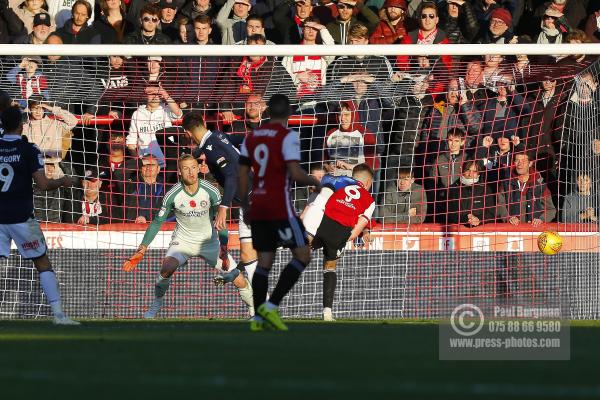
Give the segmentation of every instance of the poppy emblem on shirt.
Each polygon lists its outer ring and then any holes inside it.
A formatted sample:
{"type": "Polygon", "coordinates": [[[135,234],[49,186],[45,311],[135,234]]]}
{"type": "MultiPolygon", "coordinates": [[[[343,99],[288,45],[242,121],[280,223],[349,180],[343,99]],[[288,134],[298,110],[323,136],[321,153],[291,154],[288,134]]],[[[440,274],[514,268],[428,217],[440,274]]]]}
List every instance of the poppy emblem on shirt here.
{"type": "Polygon", "coordinates": [[[197,204],[196,203],[194,200],[190,200],[189,205],[191,206],[189,207],[195,208],[197,204]]]}

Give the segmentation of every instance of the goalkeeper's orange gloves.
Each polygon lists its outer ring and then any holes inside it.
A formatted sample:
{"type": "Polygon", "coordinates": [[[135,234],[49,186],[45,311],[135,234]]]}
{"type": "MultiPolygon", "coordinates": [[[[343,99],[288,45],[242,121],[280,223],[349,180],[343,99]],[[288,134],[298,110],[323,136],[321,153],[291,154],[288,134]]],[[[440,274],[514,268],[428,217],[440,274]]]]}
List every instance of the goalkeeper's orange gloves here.
{"type": "Polygon", "coordinates": [[[129,272],[135,269],[145,254],[146,248],[141,246],[140,247],[133,256],[126,261],[125,262],[122,267],[123,271],[129,272]]]}

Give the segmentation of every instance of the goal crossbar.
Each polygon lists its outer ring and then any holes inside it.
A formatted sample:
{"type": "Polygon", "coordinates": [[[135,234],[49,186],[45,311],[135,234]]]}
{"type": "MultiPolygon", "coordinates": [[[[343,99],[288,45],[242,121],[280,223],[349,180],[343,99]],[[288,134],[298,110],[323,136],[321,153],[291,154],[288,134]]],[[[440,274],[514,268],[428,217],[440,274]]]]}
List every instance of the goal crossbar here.
{"type": "Polygon", "coordinates": [[[110,55],[145,56],[157,55],[166,56],[245,56],[255,54],[263,56],[306,56],[310,55],[321,56],[332,56],[341,55],[358,56],[371,54],[382,55],[452,55],[463,56],[488,54],[507,55],[521,54],[534,55],[561,54],[568,55],[585,54],[589,55],[600,54],[600,44],[591,43],[587,44],[550,44],[546,45],[532,44],[482,44],[417,45],[413,44],[405,45],[264,45],[213,45],[209,46],[173,45],[68,45],[26,45],[0,44],[0,54],[7,55],[21,56],[47,54],[62,56],[106,56],[110,55]]]}

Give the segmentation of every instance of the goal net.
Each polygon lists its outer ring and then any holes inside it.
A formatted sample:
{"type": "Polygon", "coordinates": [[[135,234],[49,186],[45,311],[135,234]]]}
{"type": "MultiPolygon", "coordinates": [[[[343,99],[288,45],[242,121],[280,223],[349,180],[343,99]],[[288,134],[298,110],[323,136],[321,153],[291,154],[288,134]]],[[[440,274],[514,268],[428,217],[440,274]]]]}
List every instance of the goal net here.
{"type": "MultiPolygon", "coordinates": [[[[148,46],[110,47],[110,57],[90,46],[21,47],[27,56],[13,55],[0,57],[1,86],[26,112],[23,134],[40,148],[45,158],[47,177],[74,175],[82,179],[80,187],[35,193],[35,215],[42,223],[51,259],[61,284],[65,309],[74,318],[139,318],[153,298],[154,283],[174,227],[174,218],[165,224],[137,269],[129,274],[121,270],[122,263],[133,254],[166,193],[177,180],[177,157],[194,149],[180,126],[182,113],[200,109],[210,130],[224,132],[238,147],[248,132],[270,117],[265,101],[274,93],[286,93],[295,107],[289,125],[299,132],[303,167],[313,175],[349,175],[354,165],[365,162],[376,172],[372,192],[377,204],[369,237],[349,243],[338,265],[338,283],[333,312],[337,318],[435,318],[449,314],[447,299],[460,298],[538,306],[560,302],[573,319],[600,318],[599,245],[598,241],[600,144],[600,62],[592,55],[537,55],[533,55],[533,46],[504,46],[503,55],[460,55],[481,53],[481,48],[442,46],[451,54],[416,56],[421,50],[388,50],[378,46],[325,46],[311,54],[299,46],[271,46],[216,50],[148,46]],[[539,233],[554,230],[564,239],[560,254],[544,256],[536,246],[539,233]]],[[[232,287],[216,288],[211,283],[215,273],[199,258],[177,272],[165,302],[163,317],[245,317],[245,310],[232,287]]],[[[34,318],[51,313],[39,286],[36,270],[13,249],[9,258],[0,261],[0,318],[34,318]]],[[[285,317],[319,318],[322,310],[322,253],[314,250],[312,262],[281,308],[285,317]]],[[[234,206],[229,217],[229,250],[239,260],[238,211],[234,206]]],[[[290,194],[299,213],[311,198],[312,188],[295,187],[290,194]]],[[[290,254],[282,249],[277,256],[273,275],[285,265],[290,254]]],[[[213,180],[204,163],[201,177],[213,180]]]]}

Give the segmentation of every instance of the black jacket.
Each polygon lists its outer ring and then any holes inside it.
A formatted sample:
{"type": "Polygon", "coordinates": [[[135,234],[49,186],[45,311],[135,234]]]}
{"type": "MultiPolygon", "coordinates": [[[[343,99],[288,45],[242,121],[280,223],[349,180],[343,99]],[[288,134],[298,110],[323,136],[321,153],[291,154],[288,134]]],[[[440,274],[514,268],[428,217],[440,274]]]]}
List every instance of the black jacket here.
{"type": "Polygon", "coordinates": [[[476,159],[482,163],[485,169],[481,174],[480,180],[484,181],[492,187],[496,191],[501,191],[502,187],[511,179],[511,171],[513,163],[513,159],[515,152],[521,152],[525,150],[525,146],[522,144],[515,146],[511,143],[511,148],[507,153],[501,154],[498,146],[495,144],[488,148],[482,147],[479,148],[476,154],[476,159]]]}
{"type": "Polygon", "coordinates": [[[11,44],[33,44],[33,33],[27,34],[26,30],[25,33],[22,35],[12,38],[11,44]]]}
{"type": "MultiPolygon", "coordinates": [[[[159,0],[130,0],[127,9],[126,18],[128,22],[132,24],[134,28],[138,29],[141,25],[140,18],[140,11],[146,4],[150,3],[159,4],[159,0]]],[[[182,10],[186,1],[184,0],[174,0],[178,10],[182,10]]]]}
{"type": "Polygon", "coordinates": [[[369,30],[369,36],[377,26],[380,19],[372,10],[361,2],[357,2],[356,7],[358,13],[356,17],[354,16],[348,21],[345,22],[337,19],[327,24],[326,27],[333,38],[336,44],[346,44],[348,32],[351,26],[357,23],[363,23],[369,30]]]}
{"type": "Polygon", "coordinates": [[[56,31],[56,33],[62,40],[64,44],[101,44],[101,36],[94,26],[84,25],[77,33],[73,33],[72,28],[73,19],[69,19],[64,25],[64,26],[56,31]]]}
{"type": "Polygon", "coordinates": [[[131,33],[135,31],[135,25],[123,17],[123,22],[121,39],[119,39],[119,35],[112,25],[107,20],[106,16],[98,14],[93,24],[93,26],[100,35],[102,44],[115,44],[122,43],[125,37],[131,33]]]}
{"type": "Polygon", "coordinates": [[[447,4],[440,8],[442,11],[440,27],[447,33],[448,40],[452,43],[471,43],[479,31],[479,24],[472,6],[469,2],[465,2],[460,8],[458,18],[453,18],[448,15],[447,11],[447,4]]]}
{"type": "Polygon", "coordinates": [[[468,223],[468,215],[472,214],[480,220],[480,224],[490,223],[495,222],[497,215],[496,209],[497,205],[495,192],[489,187],[482,183],[478,183],[471,186],[462,184],[459,180],[449,187],[448,197],[447,220],[448,224],[459,224],[471,227],[468,223]]]}
{"type": "Polygon", "coordinates": [[[125,217],[126,210],[125,203],[125,184],[130,181],[130,176],[135,175],[138,168],[138,164],[136,160],[130,159],[124,160],[120,166],[113,171],[110,165],[110,157],[106,154],[102,154],[99,159],[99,177],[102,181],[102,186],[101,190],[105,193],[105,204],[110,210],[110,215],[116,220],[113,222],[122,222],[125,217]]]}
{"type": "Polygon", "coordinates": [[[493,37],[489,29],[489,25],[485,24],[481,27],[478,37],[474,41],[474,43],[483,44],[505,44],[509,43],[511,39],[515,36],[510,28],[505,31],[501,36],[497,37],[493,37]]]}
{"type": "Polygon", "coordinates": [[[294,0],[285,0],[275,8],[273,14],[273,22],[276,29],[275,29],[273,33],[277,33],[277,37],[274,36],[270,38],[276,43],[281,44],[299,44],[302,39],[300,29],[294,18],[295,14],[293,10],[291,9],[294,3],[294,0]]]}
{"type": "MultiPolygon", "coordinates": [[[[223,83],[231,72],[231,64],[229,58],[220,56],[210,57],[192,57],[184,56],[179,58],[178,65],[181,66],[178,72],[183,77],[178,79],[180,81],[184,78],[186,83],[178,98],[191,102],[208,102],[217,101],[222,95],[222,91],[223,83]]],[[[194,40],[186,43],[191,46],[201,46],[194,40]]],[[[209,41],[205,46],[211,46],[215,43],[209,37],[209,41]]]]}
{"type": "Polygon", "coordinates": [[[526,144],[527,149],[536,150],[540,153],[543,148],[553,152],[552,147],[552,143],[559,143],[561,138],[561,131],[564,121],[566,102],[566,97],[564,90],[564,85],[560,84],[556,86],[554,94],[544,106],[543,97],[543,90],[539,90],[531,93],[532,109],[529,120],[524,126],[527,126],[526,144]]]}
{"type": "Polygon", "coordinates": [[[161,31],[167,36],[170,38],[173,43],[180,41],[179,30],[178,26],[176,22],[176,18],[170,23],[166,23],[161,21],[160,26],[161,31]]]}
{"type": "Polygon", "coordinates": [[[124,40],[124,44],[171,44],[171,39],[166,35],[159,30],[156,30],[154,35],[151,37],[143,37],[141,29],[133,32],[126,36],[124,40]]]}
{"type": "Polygon", "coordinates": [[[4,0],[0,0],[0,43],[6,44],[13,43],[13,40],[28,33],[22,21],[8,5],[8,1],[4,0]]]}

